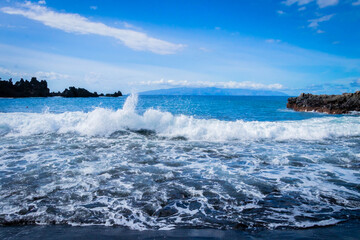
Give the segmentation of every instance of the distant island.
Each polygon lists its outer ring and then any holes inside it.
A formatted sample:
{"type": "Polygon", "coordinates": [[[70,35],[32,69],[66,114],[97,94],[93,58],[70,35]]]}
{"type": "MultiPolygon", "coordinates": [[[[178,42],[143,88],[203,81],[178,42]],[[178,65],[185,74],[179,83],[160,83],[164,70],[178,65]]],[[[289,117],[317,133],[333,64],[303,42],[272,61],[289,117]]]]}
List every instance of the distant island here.
{"type": "Polygon", "coordinates": [[[200,88],[195,88],[182,87],[178,88],[163,89],[140,92],[139,95],[189,95],[210,96],[214,96],[218,95],[225,96],[287,96],[287,94],[278,91],[262,90],[240,89],[228,89],[212,87],[200,88]]]}
{"type": "Polygon", "coordinates": [[[37,97],[52,97],[56,96],[67,97],[98,97],[102,96],[111,97],[117,97],[122,96],[122,92],[118,91],[112,94],[102,94],[104,93],[99,94],[96,92],[93,93],[83,88],[70,87],[62,92],[51,92],[47,85],[47,81],[45,80],[38,81],[36,77],[32,77],[30,81],[22,79],[13,84],[11,77],[8,81],[0,79],[0,97],[9,98],[14,98],[37,97]]]}
{"type": "Polygon", "coordinates": [[[288,99],[287,107],[295,110],[296,111],[309,111],[322,112],[332,114],[342,114],[349,113],[353,111],[360,111],[360,91],[353,93],[345,93],[341,95],[319,95],[307,94],[303,93],[296,97],[292,97],[288,99]]]}

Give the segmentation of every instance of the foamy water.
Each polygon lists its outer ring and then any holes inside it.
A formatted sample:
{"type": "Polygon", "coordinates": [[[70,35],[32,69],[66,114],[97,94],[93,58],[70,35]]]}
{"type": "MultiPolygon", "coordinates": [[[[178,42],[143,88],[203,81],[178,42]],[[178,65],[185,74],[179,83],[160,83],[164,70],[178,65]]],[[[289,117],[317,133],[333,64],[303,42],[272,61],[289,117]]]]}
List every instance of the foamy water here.
{"type": "Polygon", "coordinates": [[[322,118],[316,118],[299,121],[283,121],[273,122],[245,121],[241,120],[233,121],[223,121],[215,119],[197,119],[191,116],[181,115],[174,115],[168,112],[152,109],[148,109],[142,114],[138,114],[135,110],[137,99],[137,95],[131,95],[126,101],[123,108],[115,111],[110,109],[102,108],[97,108],[89,113],[81,112],[67,112],[59,114],[43,113],[0,113],[0,134],[4,136],[27,136],[35,134],[54,133],[60,134],[65,133],[74,133],[89,136],[108,136],[117,131],[126,130],[139,130],[144,129],[153,131],[159,136],[170,137],[184,137],[190,140],[223,141],[232,140],[258,140],[263,139],[286,140],[294,139],[305,140],[320,140],[328,138],[360,136],[360,119],[352,116],[339,118],[332,117],[322,118]]]}
{"type": "Polygon", "coordinates": [[[360,213],[360,118],[356,116],[335,117],[330,116],[310,118],[301,120],[267,121],[227,120],[172,113],[160,109],[148,108],[141,112],[136,109],[138,102],[137,96],[129,96],[121,109],[111,109],[101,106],[89,111],[39,112],[0,112],[0,224],[53,224],[123,226],[138,230],[153,229],[165,230],[182,227],[202,227],[234,229],[241,228],[249,229],[262,228],[326,226],[358,217],[360,213]]]}

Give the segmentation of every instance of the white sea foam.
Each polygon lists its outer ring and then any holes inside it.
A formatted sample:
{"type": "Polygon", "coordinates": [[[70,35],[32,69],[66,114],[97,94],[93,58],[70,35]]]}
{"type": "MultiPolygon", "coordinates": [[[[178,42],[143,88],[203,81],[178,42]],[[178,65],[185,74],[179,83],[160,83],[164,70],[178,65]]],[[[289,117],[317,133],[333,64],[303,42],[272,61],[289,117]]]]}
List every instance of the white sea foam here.
{"type": "Polygon", "coordinates": [[[245,121],[241,120],[233,121],[223,121],[215,119],[197,119],[191,116],[181,115],[174,115],[168,112],[163,112],[159,110],[149,109],[143,114],[138,114],[135,110],[137,99],[137,95],[131,95],[126,101],[123,108],[115,111],[110,109],[102,108],[97,108],[90,112],[67,112],[59,114],[50,113],[46,112],[42,113],[0,113],[0,136],[28,135],[46,133],[67,133],[74,132],[81,135],[90,136],[106,136],[120,130],[135,130],[146,129],[155,131],[159,136],[172,137],[182,136],[192,140],[219,141],[234,140],[252,140],[263,139],[286,140],[294,139],[307,140],[321,140],[326,138],[360,136],[360,118],[352,116],[315,118],[297,121],[281,121],[273,122],[245,121]]]}

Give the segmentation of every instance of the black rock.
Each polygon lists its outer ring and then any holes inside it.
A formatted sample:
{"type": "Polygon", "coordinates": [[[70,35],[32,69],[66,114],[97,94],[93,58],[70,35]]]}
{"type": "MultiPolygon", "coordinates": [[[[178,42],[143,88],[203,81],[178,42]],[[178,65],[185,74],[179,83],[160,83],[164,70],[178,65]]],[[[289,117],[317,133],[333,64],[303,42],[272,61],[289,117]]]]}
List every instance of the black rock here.
{"type": "Polygon", "coordinates": [[[116,92],[113,94],[106,94],[107,97],[116,97],[123,96],[121,92],[119,91],[117,92],[116,92]]]}
{"type": "Polygon", "coordinates": [[[352,111],[360,111],[360,91],[353,93],[345,93],[341,95],[319,95],[307,94],[303,93],[298,97],[293,97],[288,99],[287,107],[295,110],[296,111],[310,111],[323,112],[331,114],[343,114],[348,113],[352,111]]]}
{"type": "Polygon", "coordinates": [[[30,83],[28,80],[24,81],[21,77],[21,80],[16,82],[15,84],[12,83],[12,79],[10,77],[9,81],[0,81],[0,97],[46,97],[50,96],[49,88],[47,87],[47,83],[44,79],[39,82],[36,78],[37,77],[32,77],[30,83]]]}
{"type": "Polygon", "coordinates": [[[61,92],[59,91],[57,92],[52,92],[50,93],[50,97],[61,96],[61,92]]]}
{"type": "MultiPolygon", "coordinates": [[[[97,92],[92,93],[83,88],[76,88],[72,86],[62,92],[51,92],[47,86],[46,80],[42,80],[39,82],[36,77],[32,77],[30,82],[27,80],[22,79],[13,84],[11,77],[8,81],[2,81],[0,77],[0,97],[12,97],[16,98],[25,97],[52,97],[56,96],[67,97],[94,97],[105,96],[101,93],[99,96],[97,92]]],[[[122,96],[122,92],[118,91],[113,94],[106,94],[106,96],[111,97],[117,97],[122,96]]]]}
{"type": "Polygon", "coordinates": [[[69,89],[65,89],[61,94],[60,96],[65,97],[97,97],[99,96],[96,92],[92,93],[87,90],[83,88],[81,88],[69,87],[69,89]]]}

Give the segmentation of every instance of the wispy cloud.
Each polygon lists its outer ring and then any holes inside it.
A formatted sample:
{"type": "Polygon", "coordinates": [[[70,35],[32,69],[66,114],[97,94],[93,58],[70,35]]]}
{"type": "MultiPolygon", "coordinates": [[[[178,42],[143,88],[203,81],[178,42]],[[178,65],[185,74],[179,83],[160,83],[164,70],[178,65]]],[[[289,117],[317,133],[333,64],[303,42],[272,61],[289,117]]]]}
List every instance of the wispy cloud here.
{"type": "Polygon", "coordinates": [[[93,10],[97,10],[98,7],[96,6],[90,6],[90,9],[93,10]]]}
{"type": "Polygon", "coordinates": [[[49,8],[30,2],[26,2],[18,7],[4,7],[0,9],[4,13],[15,15],[20,15],[33,20],[38,21],[47,26],[65,31],[65,32],[83,34],[92,34],[111,37],[121,41],[126,46],[134,50],[143,51],[150,51],[159,54],[173,54],[184,48],[184,45],[171,43],[166,41],[150,37],[144,33],[127,29],[122,29],[111,27],[99,22],[94,22],[84,17],[77,14],[62,13],[51,10],[49,8]]]}
{"type": "Polygon", "coordinates": [[[330,6],[334,6],[338,4],[339,2],[339,0],[317,0],[317,3],[320,8],[324,8],[330,6]]]}
{"type": "Polygon", "coordinates": [[[222,82],[200,81],[190,81],[184,80],[180,81],[172,80],[168,80],[160,79],[162,80],[152,81],[144,81],[140,82],[140,84],[145,85],[168,86],[177,87],[214,87],[232,89],[265,89],[270,90],[277,89],[275,90],[283,89],[282,85],[277,83],[268,85],[264,84],[247,81],[241,82],[232,81],[222,82]]]}
{"type": "Polygon", "coordinates": [[[13,77],[20,78],[25,78],[36,77],[40,79],[55,80],[65,80],[70,78],[70,76],[66,74],[63,74],[55,72],[51,72],[39,71],[32,73],[25,72],[19,71],[14,71],[6,68],[0,67],[0,72],[1,74],[13,77]]]}
{"type": "Polygon", "coordinates": [[[11,70],[6,68],[0,67],[0,73],[3,75],[5,75],[13,77],[28,77],[29,75],[29,74],[24,72],[14,71],[11,70]]]}
{"type": "MultiPolygon", "coordinates": [[[[325,8],[325,7],[337,5],[339,2],[339,0],[316,0],[317,5],[321,8],[325,8]]],[[[310,3],[314,1],[315,0],[286,0],[282,2],[282,3],[288,6],[290,6],[294,4],[297,4],[299,6],[305,5],[310,3]]]]}
{"type": "Polygon", "coordinates": [[[113,64],[105,62],[97,61],[42,52],[35,51],[30,49],[20,48],[8,45],[4,45],[0,44],[0,53],[5,57],[0,58],[0,77],[5,79],[11,77],[18,81],[21,77],[28,79],[33,76],[48,80],[49,88],[54,91],[61,91],[65,88],[71,86],[84,87],[92,91],[101,91],[110,92],[116,89],[122,90],[124,92],[151,90],[142,85],[131,85],[131,83],[138,82],[145,80],[155,80],[163,78],[170,79],[187,79],[191,80],[192,78],[202,80],[207,79],[211,79],[211,75],[160,66],[131,64],[126,63],[120,64],[113,64]]]}
{"type": "Polygon", "coordinates": [[[340,79],[332,83],[318,84],[314,84],[310,85],[305,88],[301,89],[298,89],[298,91],[303,92],[311,92],[317,94],[327,93],[328,94],[335,94],[347,92],[354,92],[359,90],[360,86],[360,78],[346,78],[344,79],[340,79]]]}
{"type": "Polygon", "coordinates": [[[290,6],[294,4],[296,4],[300,6],[303,5],[305,5],[313,1],[314,0],[286,0],[282,2],[284,4],[288,6],[290,6]]]}
{"type": "Polygon", "coordinates": [[[327,21],[328,21],[336,14],[329,14],[331,15],[327,15],[316,19],[307,20],[311,23],[307,26],[309,27],[312,28],[316,28],[315,29],[319,26],[319,23],[327,21]]]}
{"type": "Polygon", "coordinates": [[[282,41],[279,39],[266,39],[265,42],[268,43],[279,43],[282,41]]]}
{"type": "Polygon", "coordinates": [[[46,72],[42,71],[38,71],[33,75],[35,76],[42,79],[57,80],[62,80],[69,79],[70,77],[69,75],[65,74],[58,73],[54,72],[46,72]]]}
{"type": "Polygon", "coordinates": [[[358,0],[354,2],[351,4],[354,6],[360,6],[360,0],[358,0]]]}

